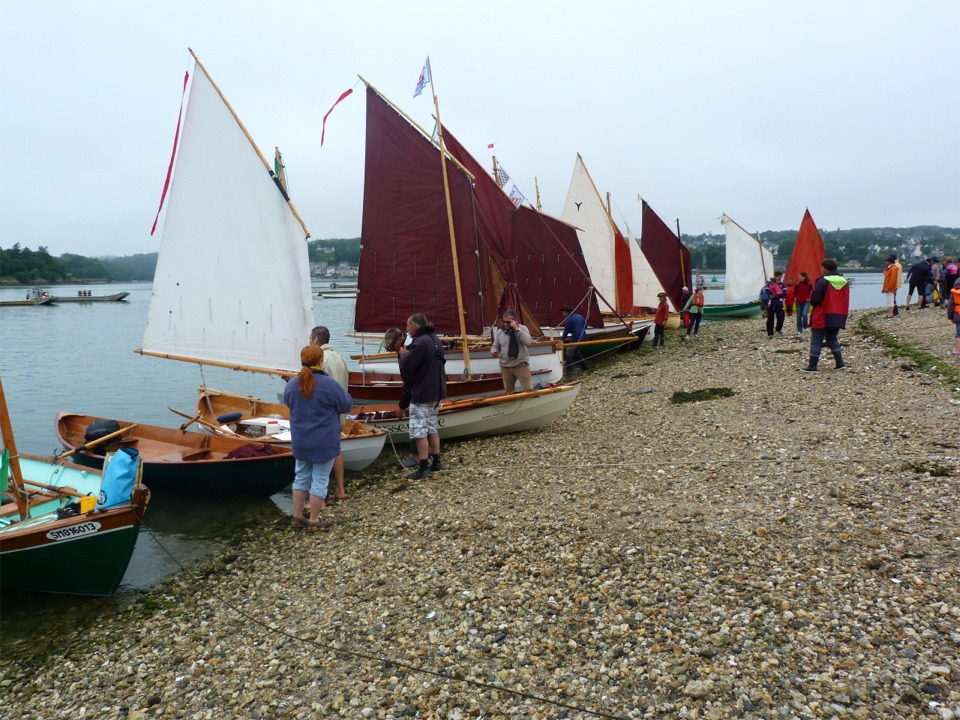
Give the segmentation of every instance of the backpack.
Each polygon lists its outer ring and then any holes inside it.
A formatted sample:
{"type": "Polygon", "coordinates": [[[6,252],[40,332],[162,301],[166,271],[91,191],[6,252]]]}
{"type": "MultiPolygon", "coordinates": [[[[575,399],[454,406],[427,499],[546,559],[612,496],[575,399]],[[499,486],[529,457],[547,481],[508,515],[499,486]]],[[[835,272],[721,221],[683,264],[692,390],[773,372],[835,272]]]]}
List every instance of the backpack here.
{"type": "Polygon", "coordinates": [[[764,285],[759,294],[759,299],[762,301],[769,301],[770,297],[769,285],[764,285]]]}

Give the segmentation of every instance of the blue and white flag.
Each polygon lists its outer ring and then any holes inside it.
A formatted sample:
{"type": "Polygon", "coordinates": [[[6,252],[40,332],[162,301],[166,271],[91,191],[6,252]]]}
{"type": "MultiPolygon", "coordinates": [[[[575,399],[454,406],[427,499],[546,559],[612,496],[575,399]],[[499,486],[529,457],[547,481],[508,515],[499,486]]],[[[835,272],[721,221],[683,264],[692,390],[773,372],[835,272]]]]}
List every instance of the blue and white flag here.
{"type": "Polygon", "coordinates": [[[420,95],[427,84],[431,82],[429,66],[429,58],[428,58],[422,70],[417,82],[413,96],[414,98],[420,95]]]}
{"type": "Polygon", "coordinates": [[[509,194],[509,199],[514,205],[517,209],[523,204],[526,199],[517,186],[513,185],[509,194]]]}

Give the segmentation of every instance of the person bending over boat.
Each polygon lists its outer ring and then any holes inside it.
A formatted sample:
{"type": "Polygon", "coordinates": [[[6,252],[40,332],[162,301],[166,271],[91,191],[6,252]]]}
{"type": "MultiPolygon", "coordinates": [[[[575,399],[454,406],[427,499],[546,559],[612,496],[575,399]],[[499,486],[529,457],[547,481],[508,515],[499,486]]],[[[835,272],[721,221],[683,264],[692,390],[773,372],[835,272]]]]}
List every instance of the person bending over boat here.
{"type": "Polygon", "coordinates": [[[416,313],[408,319],[407,334],[413,338],[411,343],[401,349],[398,357],[401,376],[411,391],[411,403],[409,409],[409,434],[417,443],[419,467],[406,479],[419,479],[442,469],[438,419],[440,402],[447,397],[446,380],[444,365],[445,361],[442,343],[435,333],[435,329],[422,313],[416,313]]]}
{"type": "Polygon", "coordinates": [[[514,392],[516,381],[520,382],[522,392],[534,389],[529,366],[529,347],[533,341],[528,328],[518,322],[516,312],[512,310],[505,310],[502,315],[502,326],[495,330],[493,342],[491,346],[491,356],[498,357],[505,392],[514,392]]]}
{"type": "MultiPolygon", "coordinates": [[[[561,339],[563,343],[571,343],[582,342],[586,340],[586,320],[582,315],[573,312],[572,306],[565,306],[560,309],[564,317],[563,333],[561,339]]],[[[564,347],[564,363],[566,372],[585,371],[589,369],[579,346],[564,347]]]]}
{"type": "MultiPolygon", "coordinates": [[[[327,376],[332,378],[348,393],[349,373],[346,363],[340,355],[335,351],[330,343],[330,334],[328,328],[324,326],[317,326],[312,329],[308,344],[320,347],[323,351],[323,364],[324,372],[327,376]]],[[[344,486],[344,463],[342,453],[335,459],[332,472],[335,483],[333,499],[338,502],[342,502],[348,499],[344,486]]],[[[341,428],[345,427],[345,417],[341,415],[341,428]]]]}
{"type": "Polygon", "coordinates": [[[329,528],[333,521],[319,514],[325,507],[330,475],[335,459],[340,453],[340,415],[348,412],[352,406],[352,399],[338,383],[323,372],[324,351],[319,346],[309,345],[301,350],[301,372],[287,382],[284,392],[284,402],[290,410],[291,443],[295,464],[295,477],[293,485],[293,516],[290,525],[296,529],[306,527],[312,531],[329,528]],[[303,519],[303,510],[309,494],[309,523],[303,519]]]}

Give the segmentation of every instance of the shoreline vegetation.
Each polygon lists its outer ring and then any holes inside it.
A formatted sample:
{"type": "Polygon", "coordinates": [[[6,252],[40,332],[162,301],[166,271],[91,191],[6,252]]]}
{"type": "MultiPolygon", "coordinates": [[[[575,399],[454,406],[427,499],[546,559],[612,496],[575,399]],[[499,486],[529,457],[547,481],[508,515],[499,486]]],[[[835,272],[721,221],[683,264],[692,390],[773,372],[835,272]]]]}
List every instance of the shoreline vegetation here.
{"type": "Polygon", "coordinates": [[[399,454],[348,480],[350,500],[327,510],[337,522],[328,534],[296,533],[280,511],[242,530],[215,561],[186,568],[154,589],[111,600],[29,638],[3,642],[0,699],[21,718],[289,718],[824,717],[853,718],[960,717],[960,562],[957,510],[960,505],[960,358],[949,356],[954,332],[941,307],[883,319],[878,309],[854,311],[841,338],[849,371],[802,373],[810,337],[767,339],[760,319],[710,324],[692,343],[673,330],[662,352],[646,344],[634,353],[613,356],[585,375],[579,401],[560,419],[539,431],[445,444],[445,471],[416,482],[404,481],[399,454]],[[671,403],[674,393],[726,389],[701,402],[671,403]]]}
{"type": "MultiPolygon", "coordinates": [[[[68,253],[54,258],[43,245],[34,251],[17,243],[6,249],[0,246],[0,286],[19,286],[152,281],[155,272],[157,252],[115,257],[90,257],[68,253]]],[[[883,271],[883,257],[893,251],[906,263],[909,258],[960,256],[960,229],[935,226],[916,226],[907,228],[860,228],[830,231],[819,229],[825,244],[826,256],[836,258],[842,271],[883,271]]],[[[694,272],[719,274],[724,272],[726,264],[724,234],[680,235],[691,252],[694,272]]],[[[359,261],[360,238],[308,240],[308,255],[311,263],[348,264],[354,268],[359,261]]],[[[783,269],[790,258],[797,234],[796,230],[760,232],[763,242],[773,251],[776,265],[783,269]]]]}

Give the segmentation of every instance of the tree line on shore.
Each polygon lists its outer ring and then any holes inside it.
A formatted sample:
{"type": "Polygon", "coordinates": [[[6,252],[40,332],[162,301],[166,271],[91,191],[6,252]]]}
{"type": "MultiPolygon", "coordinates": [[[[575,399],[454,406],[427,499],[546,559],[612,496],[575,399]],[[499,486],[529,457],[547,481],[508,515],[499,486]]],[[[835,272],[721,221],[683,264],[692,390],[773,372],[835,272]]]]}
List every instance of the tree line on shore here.
{"type": "MultiPolygon", "coordinates": [[[[54,258],[43,245],[32,251],[18,243],[7,249],[0,247],[0,284],[32,285],[80,282],[152,282],[156,268],[157,252],[118,257],[89,257],[68,253],[54,258]]],[[[827,256],[835,258],[841,266],[856,266],[868,268],[882,268],[884,256],[892,252],[904,258],[938,256],[960,257],[960,228],[944,228],[936,226],[920,226],[909,228],[865,228],[830,231],[820,230],[827,256]]],[[[722,272],[725,268],[725,250],[723,234],[684,235],[681,239],[691,252],[694,268],[722,272]]],[[[311,262],[348,263],[355,266],[359,261],[361,238],[309,240],[308,253],[311,262]]],[[[775,262],[784,267],[790,257],[797,234],[796,230],[760,232],[760,237],[767,246],[774,250],[775,262]]]]}

